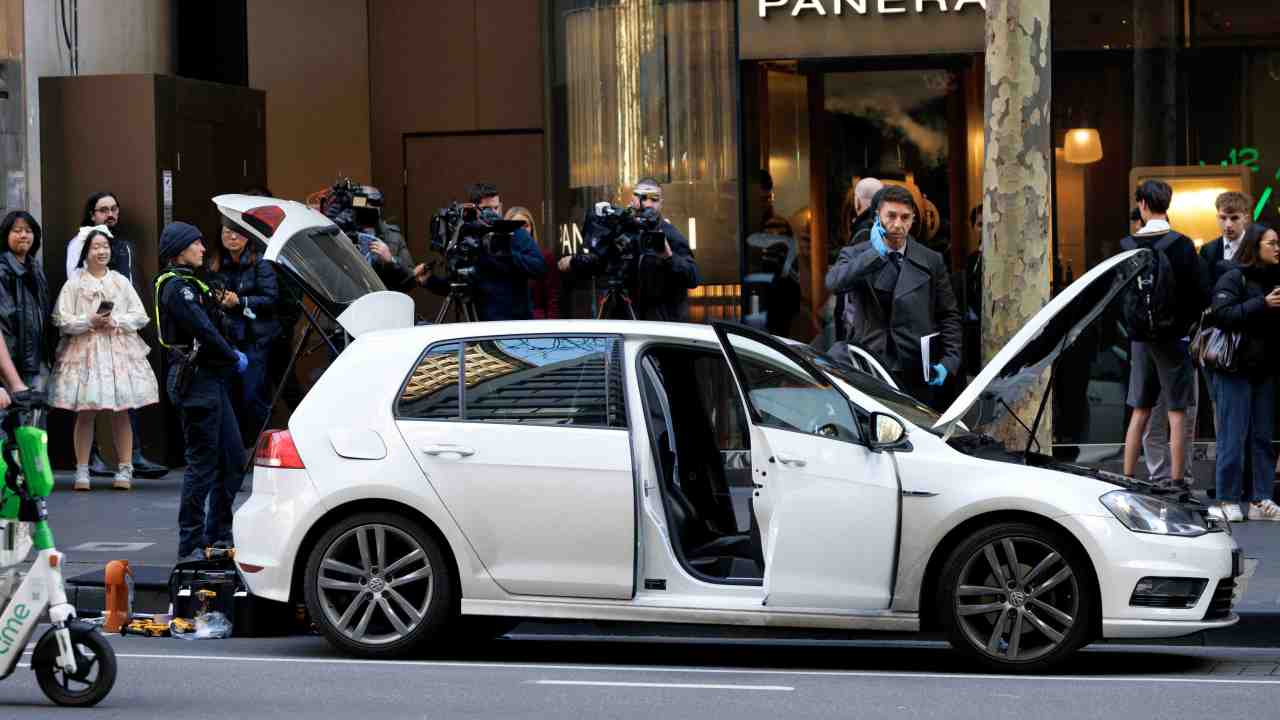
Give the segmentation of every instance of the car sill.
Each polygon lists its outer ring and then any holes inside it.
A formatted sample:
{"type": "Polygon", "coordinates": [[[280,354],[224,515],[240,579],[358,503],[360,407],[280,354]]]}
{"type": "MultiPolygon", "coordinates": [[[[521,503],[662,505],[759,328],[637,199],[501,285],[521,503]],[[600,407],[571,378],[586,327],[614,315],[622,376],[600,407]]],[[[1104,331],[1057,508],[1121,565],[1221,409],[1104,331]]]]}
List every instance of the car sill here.
{"type": "Polygon", "coordinates": [[[650,606],[622,603],[558,600],[474,600],[462,599],[461,606],[462,615],[488,615],[554,619],[599,620],[811,628],[875,630],[905,632],[919,631],[919,618],[917,614],[883,610],[834,612],[804,609],[717,609],[663,606],[650,606]]]}

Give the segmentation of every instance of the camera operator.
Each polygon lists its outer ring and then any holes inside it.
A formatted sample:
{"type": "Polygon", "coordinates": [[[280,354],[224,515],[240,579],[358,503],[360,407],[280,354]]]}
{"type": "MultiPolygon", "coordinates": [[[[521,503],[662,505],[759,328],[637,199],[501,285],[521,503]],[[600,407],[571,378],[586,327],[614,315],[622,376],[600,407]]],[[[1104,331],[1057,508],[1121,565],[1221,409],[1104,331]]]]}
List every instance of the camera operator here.
{"type": "MultiPolygon", "coordinates": [[[[605,203],[599,203],[583,225],[588,251],[561,258],[558,266],[561,271],[582,275],[608,275],[613,282],[621,283],[636,319],[684,322],[689,318],[688,291],[699,284],[696,262],[687,241],[677,228],[662,216],[662,187],[654,178],[643,178],[633,187],[633,196],[627,209],[620,212],[605,203]]],[[[610,316],[618,317],[617,308],[610,316]]]]}
{"type": "Polygon", "coordinates": [[[445,254],[447,277],[435,276],[428,265],[420,265],[413,271],[418,283],[441,296],[449,295],[460,285],[466,287],[466,302],[474,303],[476,318],[481,321],[532,319],[533,313],[528,281],[546,274],[547,265],[531,234],[516,221],[503,221],[501,197],[496,186],[489,183],[477,183],[466,188],[470,205],[455,205],[441,211],[433,220],[433,247],[445,254]]]}
{"type": "Polygon", "coordinates": [[[399,227],[386,222],[382,216],[383,196],[378,188],[366,185],[356,185],[347,178],[332,186],[323,204],[323,213],[347,234],[370,263],[376,273],[388,289],[406,292],[415,286],[414,262],[399,227]]]}

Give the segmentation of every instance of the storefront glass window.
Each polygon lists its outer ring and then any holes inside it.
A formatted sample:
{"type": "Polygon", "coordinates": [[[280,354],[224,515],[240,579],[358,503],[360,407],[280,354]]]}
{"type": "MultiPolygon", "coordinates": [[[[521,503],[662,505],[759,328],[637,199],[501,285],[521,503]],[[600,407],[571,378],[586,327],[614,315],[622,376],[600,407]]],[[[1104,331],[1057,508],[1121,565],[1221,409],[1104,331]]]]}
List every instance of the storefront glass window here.
{"type": "MultiPolygon", "coordinates": [[[[691,315],[695,321],[738,317],[740,272],[737,227],[738,195],[735,5],[732,0],[550,0],[552,57],[553,197],[558,254],[577,251],[581,243],[580,229],[586,212],[598,202],[626,203],[634,181],[649,175],[664,183],[664,214],[687,236],[697,259],[703,287],[691,292],[691,315]]],[[[593,310],[596,286],[589,282],[568,280],[571,313],[580,317],[593,310]]]]}

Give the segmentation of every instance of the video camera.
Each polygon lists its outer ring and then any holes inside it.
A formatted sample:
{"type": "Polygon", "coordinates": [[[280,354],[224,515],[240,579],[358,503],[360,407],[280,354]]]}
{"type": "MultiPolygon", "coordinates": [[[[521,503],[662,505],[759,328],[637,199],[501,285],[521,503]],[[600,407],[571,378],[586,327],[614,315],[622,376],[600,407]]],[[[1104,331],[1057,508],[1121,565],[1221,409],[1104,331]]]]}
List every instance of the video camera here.
{"type": "Polygon", "coordinates": [[[343,178],[331,187],[322,208],[323,214],[331,220],[357,245],[357,249],[366,260],[373,264],[374,256],[370,246],[373,241],[380,240],[377,236],[363,231],[362,228],[379,228],[382,219],[383,195],[376,187],[355,184],[348,178],[343,178]]]}
{"type": "Polygon", "coordinates": [[[596,206],[587,224],[591,238],[589,247],[592,253],[602,262],[605,274],[612,278],[619,278],[642,256],[664,254],[667,244],[666,235],[661,228],[661,215],[655,208],[621,207],[602,202],[596,206]]]}
{"type": "Polygon", "coordinates": [[[477,265],[483,257],[505,257],[511,255],[511,245],[514,232],[522,227],[523,223],[517,220],[504,220],[493,208],[480,208],[473,204],[453,202],[447,208],[442,208],[431,218],[430,233],[431,250],[444,254],[451,281],[467,281],[474,275],[477,265]]]}

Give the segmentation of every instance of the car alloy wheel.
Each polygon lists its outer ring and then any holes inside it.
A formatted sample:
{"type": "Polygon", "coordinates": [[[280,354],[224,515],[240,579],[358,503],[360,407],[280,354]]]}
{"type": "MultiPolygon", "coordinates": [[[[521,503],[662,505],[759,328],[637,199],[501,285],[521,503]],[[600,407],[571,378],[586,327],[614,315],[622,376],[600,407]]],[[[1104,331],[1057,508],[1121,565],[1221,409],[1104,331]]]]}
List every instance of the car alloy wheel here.
{"type": "Polygon", "coordinates": [[[340,649],[366,657],[386,657],[404,655],[449,617],[454,605],[451,575],[433,538],[416,523],[398,516],[383,513],[352,516],[329,530],[313,548],[306,572],[307,607],[328,639],[340,649]]]}
{"type": "Polygon", "coordinates": [[[1082,565],[1065,541],[1033,525],[1001,525],[979,533],[963,543],[952,556],[944,576],[947,587],[945,597],[953,645],[972,653],[989,666],[1004,669],[1043,669],[1084,645],[1092,610],[1092,578],[1081,575],[1082,565]]]}

